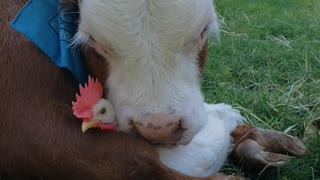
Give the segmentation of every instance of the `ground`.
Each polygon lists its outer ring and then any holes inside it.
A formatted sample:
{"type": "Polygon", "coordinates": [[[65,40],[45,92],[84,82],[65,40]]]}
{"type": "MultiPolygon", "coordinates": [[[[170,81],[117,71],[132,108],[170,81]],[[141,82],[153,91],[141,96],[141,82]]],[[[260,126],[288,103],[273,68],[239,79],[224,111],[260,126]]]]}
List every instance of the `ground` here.
{"type": "MultiPolygon", "coordinates": [[[[221,30],[219,39],[210,39],[209,57],[207,63],[203,81],[203,89],[206,100],[211,103],[228,103],[239,109],[251,124],[264,128],[285,131],[302,139],[306,123],[320,117],[320,0],[215,0],[215,6],[221,20],[221,30]]],[[[284,167],[268,169],[260,174],[250,173],[245,175],[254,179],[277,179],[281,180],[290,179],[320,179],[320,134],[305,141],[308,151],[307,155],[299,159],[294,158],[284,167]]],[[[230,162],[223,168],[224,172],[241,174],[241,168],[234,163],[230,162]]]]}

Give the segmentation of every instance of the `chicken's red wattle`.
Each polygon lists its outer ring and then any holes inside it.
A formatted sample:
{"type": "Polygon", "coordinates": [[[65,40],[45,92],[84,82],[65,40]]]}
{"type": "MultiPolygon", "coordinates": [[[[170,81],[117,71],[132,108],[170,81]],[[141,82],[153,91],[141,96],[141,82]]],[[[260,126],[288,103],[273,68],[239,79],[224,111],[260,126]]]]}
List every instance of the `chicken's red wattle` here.
{"type": "Polygon", "coordinates": [[[116,131],[117,128],[115,124],[111,123],[102,123],[98,124],[98,127],[103,131],[116,131]]]}

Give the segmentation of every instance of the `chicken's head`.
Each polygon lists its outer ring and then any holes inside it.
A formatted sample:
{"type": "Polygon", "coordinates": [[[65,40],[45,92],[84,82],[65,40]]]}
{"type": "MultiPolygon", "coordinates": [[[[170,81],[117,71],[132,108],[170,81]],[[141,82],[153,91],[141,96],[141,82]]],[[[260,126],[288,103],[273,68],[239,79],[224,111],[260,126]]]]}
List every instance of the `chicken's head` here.
{"type": "Polygon", "coordinates": [[[114,109],[112,104],[108,100],[103,98],[103,88],[101,84],[98,80],[95,80],[89,76],[88,82],[83,88],[80,84],[79,88],[80,90],[80,95],[76,94],[76,102],[72,102],[72,108],[75,116],[83,120],[82,127],[82,131],[85,132],[91,128],[98,128],[102,130],[109,131],[116,131],[116,126],[114,109]]]}

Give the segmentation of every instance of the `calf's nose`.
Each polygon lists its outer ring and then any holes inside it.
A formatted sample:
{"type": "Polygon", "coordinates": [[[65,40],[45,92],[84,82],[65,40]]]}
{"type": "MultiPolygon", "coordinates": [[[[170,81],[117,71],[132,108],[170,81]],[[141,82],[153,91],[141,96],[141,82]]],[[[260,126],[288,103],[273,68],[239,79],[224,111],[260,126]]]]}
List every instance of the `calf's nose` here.
{"type": "Polygon", "coordinates": [[[151,143],[156,144],[175,144],[179,142],[182,137],[184,130],[186,130],[181,127],[181,123],[182,119],[181,116],[171,114],[161,113],[157,113],[153,114],[149,114],[144,116],[137,116],[132,118],[132,127],[133,125],[132,131],[140,135],[145,139],[151,143]]]}

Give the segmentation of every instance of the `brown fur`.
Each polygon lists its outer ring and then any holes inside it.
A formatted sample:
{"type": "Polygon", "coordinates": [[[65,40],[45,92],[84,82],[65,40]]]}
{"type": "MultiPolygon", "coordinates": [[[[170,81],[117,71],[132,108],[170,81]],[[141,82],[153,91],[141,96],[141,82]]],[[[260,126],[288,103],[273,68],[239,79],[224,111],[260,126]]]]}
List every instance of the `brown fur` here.
{"type": "Polygon", "coordinates": [[[206,40],[206,44],[205,42],[204,46],[200,52],[198,56],[199,68],[200,74],[203,75],[205,69],[205,65],[208,53],[208,43],[206,40]]]}
{"type": "MultiPolygon", "coordinates": [[[[9,27],[9,23],[28,0],[0,0],[0,37],[1,41],[0,48],[0,113],[2,117],[0,121],[0,174],[8,174],[8,178],[15,176],[25,178],[42,177],[47,180],[52,179],[142,179],[198,179],[184,176],[167,168],[161,164],[154,148],[142,140],[123,133],[108,133],[97,131],[93,131],[83,134],[80,129],[81,122],[73,117],[70,104],[74,99],[78,84],[69,72],[58,68],[40,51],[23,37],[9,27]]],[[[224,179],[224,176],[217,175],[211,179],[224,179]]],[[[100,76],[104,71],[97,70],[95,75],[100,76]]]]}

